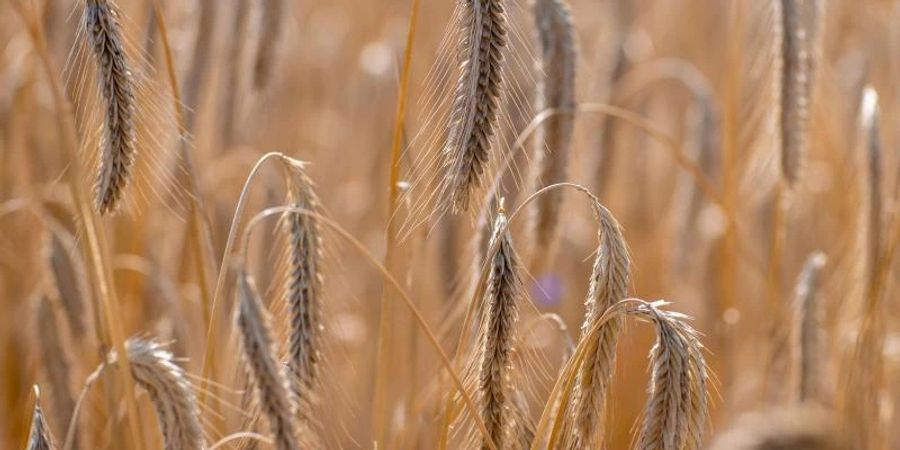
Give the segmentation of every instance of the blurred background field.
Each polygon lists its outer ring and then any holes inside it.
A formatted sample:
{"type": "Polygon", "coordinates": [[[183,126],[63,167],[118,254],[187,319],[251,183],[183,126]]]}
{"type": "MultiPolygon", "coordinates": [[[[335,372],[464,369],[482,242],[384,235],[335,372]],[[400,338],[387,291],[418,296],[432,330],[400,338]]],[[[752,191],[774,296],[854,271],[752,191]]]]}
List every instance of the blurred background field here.
{"type": "MultiPolygon", "coordinates": [[[[871,171],[858,115],[864,85],[879,92],[881,239],[873,253],[888,249],[897,227],[900,156],[900,2],[885,0],[826,0],[803,176],[790,192],[779,262],[773,266],[774,201],[780,185],[778,112],[769,77],[780,67],[767,49],[778,28],[763,12],[763,0],[570,0],[578,38],[577,100],[582,103],[612,104],[638,115],[659,134],[652,136],[627,121],[589,112],[577,115],[568,179],[592,189],[622,224],[633,262],[632,297],[670,300],[672,309],[692,316],[714,374],[708,442],[746,413],[791,403],[791,307],[796,279],[809,255],[818,250],[827,256],[818,293],[822,312],[819,403],[841,420],[849,396],[869,396],[875,416],[867,418],[880,448],[900,448],[891,430],[900,424],[900,352],[898,348],[898,265],[886,262],[886,283],[877,303],[882,346],[866,349],[883,359],[871,390],[842,393],[863,319],[871,266],[871,171]],[[700,192],[666,140],[679,144],[710,179],[721,204],[700,192]]],[[[191,88],[188,78],[200,55],[193,54],[202,0],[162,1],[177,73],[192,117],[192,154],[211,226],[214,252],[218,264],[244,180],[260,155],[275,150],[306,162],[326,215],[356,237],[380,260],[385,253],[392,137],[410,9],[409,0],[286,0],[269,83],[260,89],[253,85],[253,67],[263,1],[217,0],[202,82],[191,88]]],[[[64,179],[73,162],[62,151],[48,81],[13,0],[0,6],[0,448],[22,448],[31,418],[32,386],[52,378],[40,342],[52,327],[71,344],[71,388],[77,394],[101,357],[87,309],[88,332],[39,319],[40,292],[53,280],[51,227],[61,227],[74,237],[64,250],[80,256],[83,241],[64,179]]],[[[190,374],[201,376],[206,329],[195,261],[189,250],[188,210],[182,186],[138,202],[104,221],[125,335],[151,335],[168,343],[190,374]]],[[[347,241],[326,230],[323,279],[326,355],[320,406],[316,411],[331,448],[371,448],[372,410],[383,275],[347,241]]],[[[581,195],[565,194],[558,248],[538,271],[524,276],[532,298],[542,311],[559,314],[567,326],[565,334],[543,321],[521,341],[520,356],[554,379],[569,340],[577,341],[597,238],[596,223],[581,195]]],[[[473,264],[469,248],[477,235],[476,212],[425,224],[397,244],[397,274],[452,356],[473,264]]],[[[392,302],[394,353],[386,390],[390,405],[385,448],[435,448],[440,364],[404,306],[392,302]]],[[[451,24],[454,1],[422,1],[412,57],[401,178],[413,184],[403,201],[417,205],[417,158],[429,151],[427,138],[445,127],[427,118],[446,105],[428,99],[429,89],[448,99],[453,89],[428,79],[429,70],[455,69],[456,61],[440,46],[451,24]]],[[[609,406],[607,449],[628,448],[645,401],[653,328],[634,324],[622,336],[609,406]]],[[[160,159],[173,158],[178,148],[163,51],[152,15],[152,0],[118,0],[128,41],[145,53],[140,70],[151,74],[144,87],[161,110],[151,132],[159,138],[160,159]]],[[[506,149],[532,119],[537,49],[527,0],[507,1],[519,70],[508,77],[528,108],[504,107],[506,149]]],[[[61,80],[84,64],[70,55],[80,22],[81,1],[25,0],[28,10],[40,10],[49,48],[61,80]]],[[[104,394],[114,383],[102,381],[83,405],[80,433],[97,448],[114,448],[126,408],[104,394]]],[[[253,235],[248,262],[277,317],[274,220],[253,235]]],[[[248,198],[248,216],[284,200],[284,182],[275,166],[264,168],[248,198]]],[[[510,212],[526,197],[531,156],[519,157],[501,190],[510,212]]],[[[217,380],[235,390],[228,367],[236,352],[229,324],[214,345],[223,364],[217,380]]],[[[146,448],[159,448],[150,401],[137,396],[146,448]]],[[[237,414],[224,406],[221,419],[205,413],[226,435],[241,423],[237,414]]],[[[80,271],[69,283],[82,289],[89,310],[99,294],[80,271]]],[[[513,236],[523,256],[530,252],[524,219],[512,223],[513,236]]],[[[532,420],[539,418],[550,381],[535,382],[532,420]]],[[[240,408],[241,394],[222,388],[222,402],[240,408]]],[[[45,387],[44,406],[53,419],[54,393],[45,387]]],[[[50,420],[58,439],[66,434],[60,420],[50,420]]]]}

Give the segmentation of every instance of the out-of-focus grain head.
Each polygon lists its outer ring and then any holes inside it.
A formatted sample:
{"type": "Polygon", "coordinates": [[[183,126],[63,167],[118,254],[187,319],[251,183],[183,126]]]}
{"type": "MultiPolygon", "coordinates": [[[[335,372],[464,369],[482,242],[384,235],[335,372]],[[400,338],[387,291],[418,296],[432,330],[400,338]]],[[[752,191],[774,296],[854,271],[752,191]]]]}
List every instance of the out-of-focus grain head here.
{"type": "Polygon", "coordinates": [[[837,429],[828,412],[820,408],[811,406],[803,406],[750,413],[738,419],[734,425],[720,435],[711,446],[711,450],[849,450],[844,438],[837,433],[837,429]]]}
{"type": "MultiPolygon", "coordinates": [[[[574,126],[576,58],[575,30],[569,6],[564,0],[538,0],[532,5],[541,56],[538,68],[538,92],[535,109],[540,112],[552,107],[557,114],[547,119],[536,131],[534,138],[533,164],[530,183],[532,191],[567,180],[569,155],[574,126]]],[[[530,217],[534,248],[530,264],[532,271],[540,270],[552,261],[563,198],[561,190],[554,190],[544,194],[534,202],[530,217]]]]}
{"type": "Polygon", "coordinates": [[[823,337],[820,297],[820,273],[828,258],[822,252],[815,252],[809,256],[797,281],[794,294],[794,315],[792,347],[793,351],[795,390],[795,399],[801,402],[810,400],[815,401],[821,393],[822,374],[824,370],[823,363],[824,354],[821,348],[823,337]]]}

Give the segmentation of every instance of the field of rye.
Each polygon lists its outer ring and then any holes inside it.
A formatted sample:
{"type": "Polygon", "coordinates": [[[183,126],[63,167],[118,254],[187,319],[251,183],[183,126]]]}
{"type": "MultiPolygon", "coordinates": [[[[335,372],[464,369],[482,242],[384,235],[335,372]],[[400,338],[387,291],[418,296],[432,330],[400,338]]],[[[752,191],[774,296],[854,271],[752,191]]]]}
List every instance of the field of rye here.
{"type": "Polygon", "coordinates": [[[1,0],[0,22],[0,448],[38,450],[393,449],[900,450],[900,148],[900,0],[1,0]]]}

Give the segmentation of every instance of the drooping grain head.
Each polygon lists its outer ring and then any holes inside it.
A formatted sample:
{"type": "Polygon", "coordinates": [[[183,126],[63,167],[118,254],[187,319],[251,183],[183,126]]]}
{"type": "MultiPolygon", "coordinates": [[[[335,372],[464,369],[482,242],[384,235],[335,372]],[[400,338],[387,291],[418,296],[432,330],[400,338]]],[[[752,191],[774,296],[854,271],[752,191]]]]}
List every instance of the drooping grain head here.
{"type": "Polygon", "coordinates": [[[882,406],[881,399],[887,373],[884,349],[887,331],[887,325],[884,299],[879,287],[879,265],[884,244],[882,235],[881,150],[879,130],[878,95],[872,87],[865,87],[859,113],[861,122],[859,131],[861,166],[866,168],[861,178],[862,190],[865,194],[860,200],[859,212],[862,217],[858,233],[858,241],[861,245],[862,288],[857,294],[862,315],[854,345],[843,365],[843,387],[839,392],[841,398],[838,403],[842,414],[840,424],[854,439],[848,442],[853,449],[881,448],[889,437],[885,422],[877,419],[882,406]]]}
{"type": "Polygon", "coordinates": [[[874,273],[882,246],[882,160],[881,139],[879,125],[879,95],[871,86],[866,86],[863,92],[860,108],[860,131],[865,160],[866,173],[864,191],[867,195],[866,201],[867,207],[864,214],[866,226],[865,235],[865,275],[869,282],[874,278],[874,273]]]}
{"type": "Polygon", "coordinates": [[[100,164],[94,186],[95,206],[98,212],[103,215],[113,212],[119,204],[131,176],[136,151],[135,106],[135,90],[119,19],[119,12],[111,0],[86,0],[84,15],[84,24],[94,61],[97,80],[105,110],[100,155],[100,164]]]}
{"type": "MultiPolygon", "coordinates": [[[[285,279],[284,298],[290,310],[290,334],[288,346],[292,388],[302,409],[311,403],[321,357],[321,309],[322,283],[321,268],[323,251],[320,227],[317,218],[310,214],[287,211],[282,218],[283,231],[287,239],[287,275],[285,279]]],[[[306,174],[302,164],[296,163],[288,165],[288,205],[313,213],[319,213],[319,201],[312,182],[306,174]]]]}
{"type": "Polygon", "coordinates": [[[206,447],[197,400],[193,389],[182,368],[175,363],[173,355],[156,342],[139,338],[131,338],[126,343],[126,349],[132,374],[137,385],[148,393],[156,410],[158,421],[166,450],[200,450],[206,447]]]}
{"type": "MultiPolygon", "coordinates": [[[[523,293],[523,285],[519,273],[520,263],[513,247],[506,216],[501,212],[495,221],[491,245],[497,251],[491,256],[490,271],[482,303],[483,311],[483,331],[480,344],[480,359],[478,377],[478,387],[481,400],[481,416],[494,443],[499,448],[505,448],[506,442],[509,438],[511,421],[510,412],[513,407],[510,400],[512,386],[509,386],[511,355],[513,351],[515,326],[518,316],[518,303],[523,293]]],[[[481,448],[490,448],[483,441],[481,448]]]]}
{"type": "Polygon", "coordinates": [[[679,314],[660,310],[653,304],[645,304],[633,312],[638,316],[653,323],[656,327],[657,339],[650,356],[651,378],[648,400],[645,407],[642,427],[636,448],[642,450],[670,449],[677,450],[699,450],[702,446],[702,439],[708,416],[707,367],[696,332],[687,324],[686,317],[679,314]]]}
{"type": "Polygon", "coordinates": [[[268,422],[277,450],[299,450],[298,436],[294,419],[294,399],[282,365],[277,359],[278,353],[271,333],[269,316],[262,303],[253,281],[242,267],[238,275],[236,290],[238,306],[236,320],[242,346],[243,358],[246,364],[250,381],[255,388],[256,400],[268,422]]]}
{"type": "Polygon", "coordinates": [[[822,360],[824,356],[821,350],[822,337],[821,320],[821,309],[818,301],[820,272],[826,261],[825,255],[820,252],[815,252],[808,258],[798,279],[795,287],[794,298],[793,352],[795,389],[795,398],[798,402],[815,401],[821,393],[821,383],[822,373],[824,369],[822,360]]]}
{"type": "Polygon", "coordinates": [[[815,59],[818,53],[816,49],[816,36],[821,18],[821,13],[818,9],[817,0],[780,0],[782,19],[782,81],[781,104],[781,129],[782,149],[781,153],[782,175],[789,185],[795,184],[800,177],[804,156],[808,151],[809,120],[816,66],[815,59]]]}
{"type": "Polygon", "coordinates": [[[460,34],[459,49],[459,76],[455,92],[448,132],[443,152],[441,191],[445,207],[456,213],[468,212],[471,194],[481,183],[492,146],[499,110],[499,103],[503,82],[502,60],[507,38],[507,26],[503,0],[458,0],[463,11],[458,25],[460,34]]]}
{"type": "MultiPolygon", "coordinates": [[[[624,322],[621,317],[615,317],[604,327],[595,342],[590,343],[587,357],[578,374],[573,402],[573,415],[568,437],[575,447],[598,445],[602,434],[606,397],[614,366],[618,337],[624,322]]],[[[596,208],[600,222],[598,251],[593,265],[586,305],[585,319],[582,326],[582,336],[586,335],[602,317],[606,310],[627,296],[631,277],[630,258],[620,226],[611,213],[604,207],[597,205],[596,208]]]]}
{"type": "MultiPolygon", "coordinates": [[[[568,162],[574,123],[576,59],[575,31],[569,7],[565,0],[536,0],[533,6],[534,19],[541,51],[538,78],[539,82],[536,104],[536,111],[543,111],[551,107],[559,113],[547,119],[536,131],[534,138],[533,167],[530,183],[533,191],[555,183],[566,181],[568,174],[568,162]]],[[[556,190],[546,193],[537,199],[531,212],[531,226],[534,239],[533,245],[532,270],[539,269],[550,259],[555,242],[562,202],[562,191],[556,190]]]]}

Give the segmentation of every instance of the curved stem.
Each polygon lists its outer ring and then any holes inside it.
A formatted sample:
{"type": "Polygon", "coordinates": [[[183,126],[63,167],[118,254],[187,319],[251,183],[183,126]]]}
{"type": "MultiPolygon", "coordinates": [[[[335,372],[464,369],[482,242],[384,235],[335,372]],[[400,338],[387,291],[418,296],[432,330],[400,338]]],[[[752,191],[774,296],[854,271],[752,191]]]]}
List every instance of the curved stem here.
{"type": "Polygon", "coordinates": [[[100,364],[98,368],[88,376],[77,401],[71,417],[69,423],[63,446],[63,450],[70,450],[73,441],[77,422],[80,410],[86,396],[92,386],[99,378],[106,366],[106,362],[100,364]]]}
{"type": "Polygon", "coordinates": [[[217,335],[220,315],[216,314],[225,283],[229,272],[227,262],[234,246],[240,221],[246,206],[247,196],[253,180],[254,180],[265,162],[274,157],[285,159],[285,155],[279,152],[270,152],[262,156],[256,163],[249,174],[241,191],[232,220],[224,251],[221,260],[220,267],[209,313],[210,319],[206,335],[206,346],[204,352],[202,375],[204,381],[201,384],[199,403],[201,407],[205,405],[206,399],[206,380],[211,380],[211,372],[214,352],[211,348],[217,341],[217,335]]]}
{"type": "MultiPolygon", "coordinates": [[[[312,217],[333,230],[350,243],[381,272],[385,279],[398,293],[406,306],[410,311],[440,358],[442,364],[449,374],[456,388],[460,393],[477,426],[484,437],[485,441],[492,450],[498,450],[496,446],[492,441],[485,425],[478,414],[478,410],[472,398],[465,389],[461,379],[454,369],[453,364],[442,348],[437,338],[428,325],[415,303],[384,264],[380,263],[370,251],[360,241],[338,224],[330,219],[315,212],[303,208],[282,206],[269,208],[259,213],[250,220],[245,230],[245,238],[249,237],[252,228],[266,218],[286,212],[302,214],[312,217]]],[[[245,239],[244,245],[249,239],[245,239]]]]}
{"type": "MultiPolygon", "coordinates": [[[[73,108],[62,87],[48,49],[42,24],[34,10],[27,11],[21,0],[12,1],[14,8],[21,17],[46,75],[56,113],[60,144],[70,164],[68,184],[75,203],[87,246],[83,250],[92,267],[105,327],[97,327],[98,340],[106,351],[110,345],[127,361],[125,350],[125,333],[123,329],[121,308],[109,262],[109,250],[104,224],[97,216],[88,198],[80,169],[78,148],[80,141],[73,108]]],[[[131,445],[140,450],[146,448],[140,437],[140,422],[134,388],[135,382],[130,370],[121,370],[118,375],[124,391],[128,425],[132,441],[131,445]]]]}
{"type": "MultiPolygon", "coordinates": [[[[477,281],[475,291],[470,299],[457,344],[454,360],[456,369],[461,371],[462,356],[464,349],[468,347],[468,330],[473,319],[478,301],[483,294],[484,288],[488,274],[487,265],[499,248],[499,242],[494,242],[485,254],[485,258],[481,265],[480,275],[477,281]]],[[[542,195],[553,190],[565,188],[571,188],[586,195],[592,203],[592,208],[596,209],[600,203],[596,196],[591,193],[589,189],[575,183],[563,182],[547,186],[537,191],[524,200],[509,216],[506,224],[499,232],[504,233],[526,206],[542,195]]],[[[449,435],[449,429],[453,412],[452,392],[450,392],[444,411],[439,444],[439,448],[443,450],[447,446],[449,435]]]]}
{"type": "Polygon", "coordinates": [[[271,445],[273,442],[271,438],[254,432],[236,432],[224,437],[217,442],[210,446],[207,450],[215,450],[235,440],[249,438],[271,445]]]}

